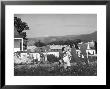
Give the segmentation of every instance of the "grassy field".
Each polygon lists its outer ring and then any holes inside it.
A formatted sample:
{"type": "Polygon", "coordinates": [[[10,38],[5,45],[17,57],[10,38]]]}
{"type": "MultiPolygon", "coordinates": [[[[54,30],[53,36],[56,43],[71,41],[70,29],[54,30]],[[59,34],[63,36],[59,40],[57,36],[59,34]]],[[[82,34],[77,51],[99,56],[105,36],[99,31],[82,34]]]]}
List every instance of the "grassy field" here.
{"type": "Polygon", "coordinates": [[[60,67],[57,62],[53,63],[39,64],[29,64],[21,65],[23,64],[19,65],[15,65],[14,68],[14,75],[17,76],[96,76],[97,74],[97,63],[98,62],[95,61],[91,62],[87,65],[82,62],[83,63],[79,65],[78,66],[76,62],[72,63],[71,62],[71,66],[69,70],[64,69],[63,66],[64,65],[60,65],[60,67]]]}

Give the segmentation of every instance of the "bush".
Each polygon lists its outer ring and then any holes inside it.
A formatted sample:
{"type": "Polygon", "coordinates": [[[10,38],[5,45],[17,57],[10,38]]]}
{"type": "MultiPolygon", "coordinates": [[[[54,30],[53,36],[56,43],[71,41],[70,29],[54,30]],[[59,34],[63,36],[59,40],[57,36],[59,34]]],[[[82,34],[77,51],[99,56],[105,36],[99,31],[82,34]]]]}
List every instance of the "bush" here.
{"type": "Polygon", "coordinates": [[[48,56],[47,54],[47,60],[52,63],[60,61],[59,60],[59,58],[54,56],[53,54],[49,54],[48,56]]]}

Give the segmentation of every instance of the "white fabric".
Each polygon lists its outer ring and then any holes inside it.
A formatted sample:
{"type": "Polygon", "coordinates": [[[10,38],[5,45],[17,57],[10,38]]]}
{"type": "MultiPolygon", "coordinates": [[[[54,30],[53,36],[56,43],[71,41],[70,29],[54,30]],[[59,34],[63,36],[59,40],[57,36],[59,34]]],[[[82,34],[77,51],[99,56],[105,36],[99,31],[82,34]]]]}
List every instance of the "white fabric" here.
{"type": "Polygon", "coordinates": [[[70,55],[68,51],[66,54],[65,53],[63,59],[67,66],[71,66],[69,57],[70,55]]]}
{"type": "Polygon", "coordinates": [[[41,54],[37,53],[37,58],[39,62],[40,60],[40,55],[41,54]]]}
{"type": "Polygon", "coordinates": [[[33,53],[33,58],[36,59],[37,59],[37,54],[35,53],[33,53]]]}

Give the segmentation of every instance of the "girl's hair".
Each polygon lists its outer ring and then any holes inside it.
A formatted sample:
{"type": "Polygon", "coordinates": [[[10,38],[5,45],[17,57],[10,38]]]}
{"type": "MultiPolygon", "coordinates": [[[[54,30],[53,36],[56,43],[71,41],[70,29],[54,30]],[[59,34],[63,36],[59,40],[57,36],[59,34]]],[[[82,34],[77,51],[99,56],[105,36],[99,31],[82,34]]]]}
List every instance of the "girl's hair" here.
{"type": "Polygon", "coordinates": [[[64,51],[65,47],[62,47],[62,51],[64,51]]]}

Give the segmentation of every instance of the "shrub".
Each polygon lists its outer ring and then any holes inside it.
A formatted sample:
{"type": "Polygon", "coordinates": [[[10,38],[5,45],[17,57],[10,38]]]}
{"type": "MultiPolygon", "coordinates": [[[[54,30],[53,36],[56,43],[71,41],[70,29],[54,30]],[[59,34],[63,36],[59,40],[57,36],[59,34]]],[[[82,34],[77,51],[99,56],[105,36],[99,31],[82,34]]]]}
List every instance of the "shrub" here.
{"type": "Polygon", "coordinates": [[[49,54],[48,56],[47,54],[47,60],[52,63],[60,61],[59,60],[59,58],[54,56],[53,54],[49,54]]]}

